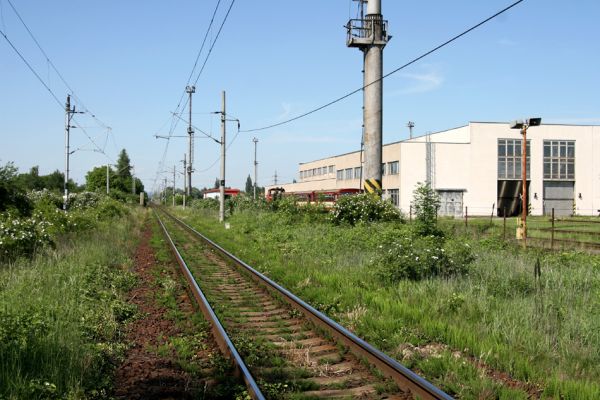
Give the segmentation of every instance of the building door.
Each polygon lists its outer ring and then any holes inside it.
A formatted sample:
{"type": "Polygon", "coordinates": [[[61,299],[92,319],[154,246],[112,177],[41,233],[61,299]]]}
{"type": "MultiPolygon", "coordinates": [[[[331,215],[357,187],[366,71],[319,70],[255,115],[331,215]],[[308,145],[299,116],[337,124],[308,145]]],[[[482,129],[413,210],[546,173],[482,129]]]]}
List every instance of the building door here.
{"type": "Polygon", "coordinates": [[[440,208],[437,213],[441,216],[445,216],[462,217],[463,213],[463,191],[455,190],[437,190],[440,198],[440,208]]]}
{"type": "Polygon", "coordinates": [[[567,216],[573,214],[574,198],[574,181],[544,181],[544,215],[551,215],[554,207],[556,217],[557,216],[567,216]]]}

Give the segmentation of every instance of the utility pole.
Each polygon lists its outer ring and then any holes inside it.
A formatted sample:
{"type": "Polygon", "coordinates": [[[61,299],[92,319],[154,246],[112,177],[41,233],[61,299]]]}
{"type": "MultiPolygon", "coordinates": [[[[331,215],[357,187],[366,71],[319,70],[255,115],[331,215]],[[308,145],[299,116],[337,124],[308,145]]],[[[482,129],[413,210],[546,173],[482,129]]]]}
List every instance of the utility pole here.
{"type": "Polygon", "coordinates": [[[164,187],[163,194],[165,207],[167,203],[166,204],[167,197],[166,199],[167,193],[166,195],[167,191],[167,178],[164,178],[164,187]]]}
{"type": "Polygon", "coordinates": [[[110,188],[109,183],[109,165],[111,165],[107,163],[106,168],[106,194],[108,195],[110,190],[108,189],[110,188]]]}
{"type": "Polygon", "coordinates": [[[277,172],[275,169],[274,178],[274,185],[277,185],[278,183],[278,177],[277,172]]]}
{"type": "Polygon", "coordinates": [[[412,139],[413,137],[413,128],[415,127],[415,123],[411,121],[410,120],[407,124],[407,126],[409,129],[409,138],[412,139]]]}
{"type": "Polygon", "coordinates": [[[183,202],[183,206],[184,210],[186,206],[186,201],[187,187],[185,174],[186,172],[187,163],[186,159],[186,155],[184,152],[184,157],[182,161],[183,162],[184,180],[183,202]]]}
{"type": "Polygon", "coordinates": [[[365,162],[363,184],[365,191],[376,194],[380,196],[382,192],[382,128],[383,106],[383,50],[390,38],[387,34],[387,21],[383,19],[381,11],[381,0],[358,0],[361,13],[361,19],[351,19],[347,26],[348,33],[347,40],[347,47],[356,47],[364,53],[364,78],[363,107],[365,162]],[[367,5],[367,15],[362,17],[365,1],[367,5]]]}
{"type": "Polygon", "coordinates": [[[257,146],[258,140],[255,136],[252,141],[253,141],[254,145],[254,181],[253,194],[253,198],[256,202],[257,196],[256,192],[257,190],[257,168],[258,164],[257,159],[257,146]]]}
{"type": "Polygon", "coordinates": [[[134,167],[133,166],[131,167],[132,171],[132,175],[131,173],[132,181],[132,194],[134,195],[136,194],[136,190],[135,179],[133,171],[134,167]]]}
{"type": "Polygon", "coordinates": [[[224,209],[225,197],[225,179],[226,143],[226,94],[224,90],[222,94],[221,127],[221,175],[219,188],[220,188],[219,194],[220,198],[219,218],[220,222],[224,222],[224,215],[225,207],[224,209]]]}
{"type": "Polygon", "coordinates": [[[173,189],[172,194],[173,192],[173,197],[172,204],[174,208],[175,206],[175,197],[176,191],[175,187],[176,185],[176,167],[174,164],[173,171],[173,189]]]}
{"type": "Polygon", "coordinates": [[[70,95],[67,95],[65,110],[65,163],[64,186],[64,190],[63,211],[67,209],[69,191],[68,190],[69,172],[70,153],[70,132],[72,115],[76,113],[75,106],[71,107],[70,99],[70,95]]]}
{"type": "Polygon", "coordinates": [[[192,181],[193,163],[194,137],[194,131],[192,125],[192,94],[195,93],[195,86],[186,86],[186,91],[189,96],[189,123],[188,127],[189,143],[189,148],[188,150],[189,158],[187,174],[188,183],[187,185],[188,195],[191,196],[192,181]]]}

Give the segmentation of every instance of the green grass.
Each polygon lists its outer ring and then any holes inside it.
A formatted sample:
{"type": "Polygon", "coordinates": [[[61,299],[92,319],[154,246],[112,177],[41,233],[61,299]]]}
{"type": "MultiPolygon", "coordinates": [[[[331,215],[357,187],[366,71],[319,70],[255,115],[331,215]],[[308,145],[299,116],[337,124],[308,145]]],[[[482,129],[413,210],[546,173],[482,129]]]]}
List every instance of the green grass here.
{"type": "MultiPolygon", "coordinates": [[[[600,218],[596,217],[577,217],[555,217],[554,249],[583,249],[588,248],[600,250],[600,218]],[[575,242],[587,242],[590,244],[580,243],[575,242]]],[[[439,218],[440,225],[454,232],[471,235],[485,235],[497,238],[504,237],[509,241],[514,241],[519,218],[506,218],[506,229],[504,229],[504,222],[503,218],[475,217],[469,217],[467,227],[463,219],[439,218]]],[[[527,220],[528,232],[528,238],[533,245],[550,248],[552,222],[550,216],[529,216],[527,220]]]]}
{"type": "Polygon", "coordinates": [[[114,364],[124,352],[122,323],[135,314],[135,309],[123,301],[123,293],[134,284],[135,280],[129,270],[131,265],[130,250],[134,248],[142,217],[134,210],[133,215],[97,225],[96,229],[60,238],[55,249],[40,253],[32,259],[20,259],[0,267],[0,398],[13,399],[80,398],[105,398],[110,391],[114,364]]]}
{"type": "Polygon", "coordinates": [[[236,213],[230,219],[231,229],[225,230],[209,211],[182,214],[206,235],[354,331],[359,335],[400,360],[452,394],[462,398],[525,398],[528,391],[540,387],[545,398],[600,398],[600,257],[572,252],[549,254],[536,250],[524,251],[489,237],[484,239],[463,239],[473,247],[477,257],[468,275],[459,278],[404,281],[394,285],[382,283],[373,270],[372,261],[380,250],[378,245],[382,237],[394,232],[393,224],[362,225],[353,228],[331,225],[327,222],[285,223],[276,214],[264,212],[236,213]],[[522,387],[511,388],[475,367],[475,358],[496,371],[501,372],[522,383],[522,387]],[[438,355],[413,354],[408,356],[401,351],[407,343],[423,347],[428,344],[443,345],[438,355]],[[534,266],[539,257],[542,277],[535,279],[534,266]]]}

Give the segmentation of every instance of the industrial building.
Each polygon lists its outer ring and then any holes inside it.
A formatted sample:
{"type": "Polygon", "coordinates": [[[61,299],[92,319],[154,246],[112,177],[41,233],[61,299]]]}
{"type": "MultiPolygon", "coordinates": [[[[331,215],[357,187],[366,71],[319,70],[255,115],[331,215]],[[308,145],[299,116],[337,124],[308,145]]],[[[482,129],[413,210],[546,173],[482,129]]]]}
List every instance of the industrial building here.
{"type": "MultiPolygon", "coordinates": [[[[441,204],[439,214],[460,217],[466,212],[470,215],[516,216],[521,210],[522,169],[522,136],[519,130],[511,129],[509,123],[471,122],[468,125],[388,144],[383,146],[382,169],[383,196],[408,214],[416,184],[427,181],[440,194],[441,204]]],[[[529,212],[533,215],[551,214],[553,207],[556,215],[600,215],[600,126],[543,124],[529,129],[527,137],[527,172],[529,212]]],[[[281,185],[288,193],[349,188],[361,188],[363,154],[357,151],[299,164],[298,182],[281,185]]]]}

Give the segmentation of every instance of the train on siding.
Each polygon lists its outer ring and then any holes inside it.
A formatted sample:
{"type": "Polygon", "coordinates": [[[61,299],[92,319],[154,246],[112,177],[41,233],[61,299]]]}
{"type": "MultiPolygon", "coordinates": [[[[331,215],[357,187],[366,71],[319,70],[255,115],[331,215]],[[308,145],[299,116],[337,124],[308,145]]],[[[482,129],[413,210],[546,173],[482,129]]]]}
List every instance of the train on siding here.
{"type": "Polygon", "coordinates": [[[292,192],[286,192],[284,188],[276,187],[268,190],[266,197],[267,201],[271,201],[287,197],[292,197],[300,204],[322,204],[326,207],[331,207],[343,196],[354,195],[360,193],[361,189],[351,188],[347,188],[327,190],[304,191],[292,192]]]}

